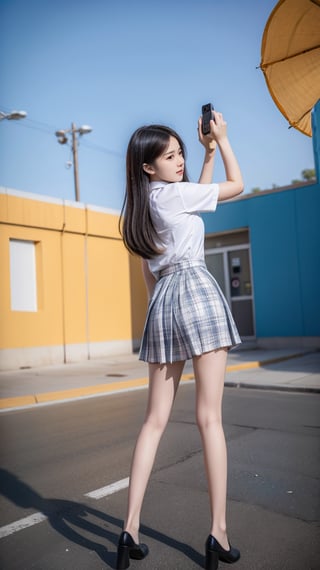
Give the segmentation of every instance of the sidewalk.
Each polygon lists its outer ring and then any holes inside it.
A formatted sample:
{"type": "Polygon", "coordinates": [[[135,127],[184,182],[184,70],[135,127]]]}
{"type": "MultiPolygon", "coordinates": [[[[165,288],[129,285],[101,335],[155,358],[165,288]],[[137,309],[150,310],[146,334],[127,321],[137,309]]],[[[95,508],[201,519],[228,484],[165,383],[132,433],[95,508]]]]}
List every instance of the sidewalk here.
{"type": "MultiPolygon", "coordinates": [[[[110,394],[145,388],[148,383],[148,370],[146,364],[139,361],[137,353],[105,357],[101,359],[86,361],[80,363],[55,365],[12,371],[0,372],[0,410],[23,408],[35,405],[110,394]]],[[[320,351],[311,351],[292,349],[267,350],[263,349],[243,349],[234,349],[229,353],[225,386],[234,387],[246,387],[264,389],[289,390],[309,392],[320,392],[320,351]]],[[[191,361],[187,361],[181,381],[186,382],[194,379],[191,361]]]]}

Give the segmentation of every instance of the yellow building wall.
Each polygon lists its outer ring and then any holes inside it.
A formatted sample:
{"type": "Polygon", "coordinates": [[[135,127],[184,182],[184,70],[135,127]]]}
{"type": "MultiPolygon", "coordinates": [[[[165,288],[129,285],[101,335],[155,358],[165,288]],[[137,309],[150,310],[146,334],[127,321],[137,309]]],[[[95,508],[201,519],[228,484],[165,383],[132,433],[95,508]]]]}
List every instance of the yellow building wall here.
{"type": "Polygon", "coordinates": [[[86,340],[87,322],[86,297],[86,274],[85,251],[85,241],[83,235],[63,233],[61,237],[62,247],[62,265],[63,297],[62,301],[63,305],[64,321],[64,342],[68,344],[84,342],[86,340]]]}
{"type": "Polygon", "coordinates": [[[0,349],[8,348],[40,346],[61,343],[62,323],[61,257],[60,252],[59,234],[40,229],[16,226],[5,226],[1,224],[0,229],[0,243],[1,273],[1,282],[0,309],[1,315],[0,338],[0,349]],[[40,266],[37,271],[38,301],[38,312],[11,311],[9,243],[9,239],[15,239],[31,241],[36,243],[36,260],[40,266]]]}
{"type": "Polygon", "coordinates": [[[140,277],[135,274],[118,230],[118,215],[98,208],[91,209],[81,204],[65,203],[59,200],[37,199],[32,195],[11,195],[10,191],[0,189],[0,257],[1,261],[0,330],[0,368],[14,368],[18,366],[36,365],[62,361],[66,362],[110,354],[132,351],[132,337],[142,333],[142,321],[132,322],[132,302],[131,279],[138,282],[141,277],[140,264],[135,266],[140,277]],[[15,311],[11,309],[10,286],[10,238],[35,242],[38,310],[34,312],[15,311]]]}
{"type": "Polygon", "coordinates": [[[131,339],[130,293],[130,281],[128,255],[124,250],[122,242],[115,240],[109,243],[99,237],[89,237],[88,242],[88,298],[89,312],[91,316],[89,330],[90,341],[98,342],[104,340],[111,340],[123,335],[131,339]]]}
{"type": "Polygon", "coordinates": [[[1,212],[1,221],[23,226],[38,228],[47,228],[53,230],[59,230],[62,228],[64,220],[64,208],[57,201],[53,202],[36,200],[37,199],[26,199],[6,193],[5,196],[6,207],[1,212]]]}
{"type": "Polygon", "coordinates": [[[137,256],[129,255],[130,279],[131,311],[132,333],[133,344],[134,348],[139,348],[141,338],[143,331],[145,319],[148,306],[147,290],[145,285],[141,268],[141,260],[137,256]]]}

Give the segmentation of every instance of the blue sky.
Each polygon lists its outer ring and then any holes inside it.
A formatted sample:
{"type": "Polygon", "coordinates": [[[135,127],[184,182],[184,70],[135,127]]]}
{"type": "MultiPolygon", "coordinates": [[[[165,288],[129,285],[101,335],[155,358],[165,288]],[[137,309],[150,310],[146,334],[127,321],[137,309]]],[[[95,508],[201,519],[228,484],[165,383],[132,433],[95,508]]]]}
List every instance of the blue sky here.
{"type": "MultiPolygon", "coordinates": [[[[188,154],[187,164],[190,178],[196,181],[200,171],[203,153],[197,138],[197,120],[203,103],[211,101],[227,120],[230,139],[239,160],[245,181],[245,191],[250,192],[253,187],[271,188],[273,184],[285,185],[300,177],[302,169],[314,167],[312,139],[293,129],[288,129],[288,124],[275,105],[268,91],[262,72],[258,69],[262,36],[266,22],[276,2],[272,0],[160,0],[0,0],[0,110],[7,112],[17,108],[27,111],[29,117],[21,122],[5,121],[0,122],[0,186],[74,200],[73,169],[65,166],[71,159],[71,146],[57,144],[54,130],[70,128],[71,123],[91,125],[93,131],[80,139],[79,154],[80,193],[82,202],[117,209],[121,207],[125,182],[125,156],[127,144],[132,131],[143,124],[156,123],[166,124],[177,130],[186,143],[188,154]]],[[[214,178],[217,182],[224,178],[222,164],[218,159],[214,178]]]]}

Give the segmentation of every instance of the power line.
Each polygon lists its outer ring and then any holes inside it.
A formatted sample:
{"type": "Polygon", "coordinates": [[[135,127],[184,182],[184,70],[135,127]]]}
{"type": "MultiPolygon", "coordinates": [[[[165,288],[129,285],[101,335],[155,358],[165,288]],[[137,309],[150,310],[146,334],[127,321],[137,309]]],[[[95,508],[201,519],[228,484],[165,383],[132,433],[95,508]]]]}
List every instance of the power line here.
{"type": "Polygon", "coordinates": [[[111,154],[120,158],[123,158],[124,156],[123,154],[117,151],[112,150],[101,146],[86,140],[87,141],[81,141],[81,144],[93,150],[107,154],[111,154]]]}
{"type": "MultiPolygon", "coordinates": [[[[51,135],[55,133],[59,127],[52,125],[26,117],[23,121],[16,124],[28,129],[36,130],[43,133],[51,135]]],[[[81,140],[81,144],[86,147],[92,150],[120,158],[124,158],[124,154],[119,152],[85,140],[81,140]]],[[[6,113],[9,112],[9,108],[5,106],[0,103],[0,108],[3,109],[6,113]]]]}

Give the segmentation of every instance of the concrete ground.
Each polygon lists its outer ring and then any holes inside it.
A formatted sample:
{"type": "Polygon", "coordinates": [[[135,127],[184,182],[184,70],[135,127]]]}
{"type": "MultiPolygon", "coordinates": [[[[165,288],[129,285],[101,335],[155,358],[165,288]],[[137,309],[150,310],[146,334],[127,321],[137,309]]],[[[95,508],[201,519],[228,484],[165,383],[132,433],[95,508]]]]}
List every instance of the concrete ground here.
{"type": "MultiPolygon", "coordinates": [[[[146,364],[138,360],[138,354],[124,354],[76,363],[55,365],[0,372],[0,410],[4,411],[13,409],[90,397],[146,388],[148,384],[148,368],[146,364]]],[[[320,392],[320,351],[310,351],[295,349],[282,349],[272,350],[248,348],[230,350],[228,358],[225,386],[312,392],[320,392]]],[[[181,381],[186,382],[194,379],[191,361],[187,361],[181,381]]]]}

